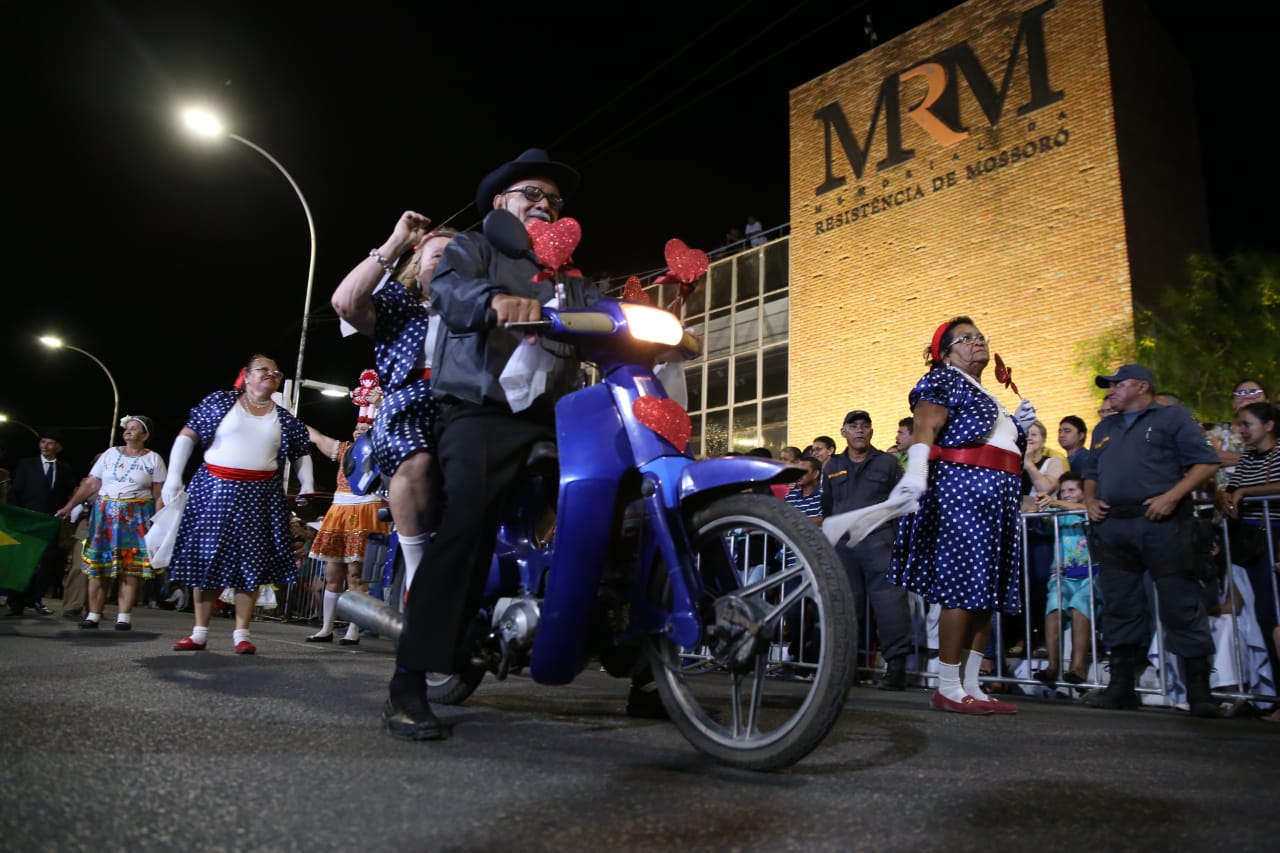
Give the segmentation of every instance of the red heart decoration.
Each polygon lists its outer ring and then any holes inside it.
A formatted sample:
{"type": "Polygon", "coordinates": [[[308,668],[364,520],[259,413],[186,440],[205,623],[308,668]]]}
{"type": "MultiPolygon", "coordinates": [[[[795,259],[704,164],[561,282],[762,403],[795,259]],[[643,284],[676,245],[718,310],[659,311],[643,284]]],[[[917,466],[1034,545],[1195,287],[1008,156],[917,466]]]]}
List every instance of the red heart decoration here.
{"type": "Polygon", "coordinates": [[[666,440],[682,452],[686,449],[691,435],[691,421],[685,409],[672,399],[649,396],[642,396],[633,401],[633,413],[640,422],[666,440]]]}
{"type": "Polygon", "coordinates": [[[529,223],[528,229],[533,250],[541,265],[558,270],[570,262],[572,254],[580,242],[582,234],[580,224],[573,218],[562,218],[553,223],[537,220],[529,223]]]}
{"type": "Polygon", "coordinates": [[[646,304],[650,303],[649,295],[644,290],[641,281],[637,276],[632,275],[627,280],[624,288],[623,299],[625,301],[646,304]]]}
{"type": "Polygon", "coordinates": [[[707,254],[700,250],[690,248],[681,240],[674,238],[666,243],[664,252],[671,274],[685,284],[691,284],[702,276],[707,271],[709,262],[707,254]]]}

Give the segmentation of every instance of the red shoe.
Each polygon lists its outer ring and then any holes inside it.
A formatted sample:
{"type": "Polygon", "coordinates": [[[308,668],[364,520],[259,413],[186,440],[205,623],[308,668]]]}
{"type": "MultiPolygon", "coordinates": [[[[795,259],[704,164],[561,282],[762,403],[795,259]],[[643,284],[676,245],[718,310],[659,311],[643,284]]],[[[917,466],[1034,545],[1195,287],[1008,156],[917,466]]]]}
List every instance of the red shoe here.
{"type": "Polygon", "coordinates": [[[189,636],[172,645],[173,650],[178,651],[198,651],[205,650],[207,643],[197,643],[189,636]]]}
{"type": "Polygon", "coordinates": [[[994,714],[1017,714],[1017,706],[997,699],[993,696],[988,695],[985,702],[979,698],[976,702],[980,705],[985,704],[989,706],[994,714]]]}
{"type": "Polygon", "coordinates": [[[252,643],[246,640],[236,644],[234,650],[236,654],[247,655],[253,655],[256,651],[256,646],[252,643]]]}
{"type": "Polygon", "coordinates": [[[932,709],[971,715],[989,715],[995,712],[990,703],[977,700],[969,696],[958,702],[948,698],[938,691],[932,695],[930,702],[932,709]]]}

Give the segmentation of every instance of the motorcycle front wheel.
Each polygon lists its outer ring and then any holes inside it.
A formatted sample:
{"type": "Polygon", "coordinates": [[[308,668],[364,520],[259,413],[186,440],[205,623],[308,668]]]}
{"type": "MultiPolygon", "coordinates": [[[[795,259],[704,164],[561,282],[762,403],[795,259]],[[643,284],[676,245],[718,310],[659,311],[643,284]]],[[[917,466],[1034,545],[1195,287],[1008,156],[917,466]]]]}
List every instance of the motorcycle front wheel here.
{"type": "MultiPolygon", "coordinates": [[[[726,764],[745,769],[768,771],[788,767],[805,757],[829,734],[843,709],[855,676],[856,617],[850,587],[837,554],[811,519],[787,503],[768,495],[739,494],[716,500],[694,514],[688,529],[702,592],[695,605],[702,619],[703,635],[696,647],[686,649],[664,634],[648,639],[653,672],[663,703],[676,727],[697,749],[726,764]]],[[[655,573],[660,604],[666,605],[670,597],[663,570],[655,573]]]]}

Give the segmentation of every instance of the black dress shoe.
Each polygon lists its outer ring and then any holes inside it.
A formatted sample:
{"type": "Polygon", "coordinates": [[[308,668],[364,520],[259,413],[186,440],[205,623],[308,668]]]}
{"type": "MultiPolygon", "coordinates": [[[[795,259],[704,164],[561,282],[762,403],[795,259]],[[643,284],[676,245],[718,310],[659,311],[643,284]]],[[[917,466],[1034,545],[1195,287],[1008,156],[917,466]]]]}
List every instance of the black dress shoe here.
{"type": "Polygon", "coordinates": [[[626,707],[626,715],[633,718],[647,719],[668,720],[669,716],[656,689],[652,683],[643,686],[632,683],[629,692],[626,707]]]}
{"type": "Polygon", "coordinates": [[[81,629],[91,630],[95,630],[99,628],[99,622],[89,619],[85,619],[78,623],[78,627],[81,629]]]}
{"type": "Polygon", "coordinates": [[[359,644],[359,638],[354,639],[350,639],[343,637],[338,639],[338,644],[342,646],[354,646],[359,644]]]}
{"type": "Polygon", "coordinates": [[[131,631],[132,627],[130,622],[121,622],[117,621],[115,624],[115,630],[120,631],[131,631]]]}
{"type": "Polygon", "coordinates": [[[309,643],[328,643],[333,641],[333,635],[331,631],[329,634],[322,635],[316,634],[310,635],[304,639],[309,643]]]}
{"type": "Polygon", "coordinates": [[[427,703],[421,699],[406,700],[402,698],[398,700],[389,697],[384,704],[383,723],[390,735],[398,739],[414,741],[442,739],[445,735],[445,727],[432,711],[427,703]]]}
{"type": "Polygon", "coordinates": [[[31,605],[34,612],[41,616],[52,616],[53,611],[40,601],[38,601],[31,605]]]}

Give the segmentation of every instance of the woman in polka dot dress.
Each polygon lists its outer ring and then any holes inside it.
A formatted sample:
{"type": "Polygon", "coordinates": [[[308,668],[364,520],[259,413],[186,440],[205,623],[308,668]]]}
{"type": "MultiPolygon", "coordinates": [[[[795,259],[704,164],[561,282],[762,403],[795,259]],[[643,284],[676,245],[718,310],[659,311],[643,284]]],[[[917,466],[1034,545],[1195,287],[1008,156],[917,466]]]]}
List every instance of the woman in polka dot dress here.
{"type": "Polygon", "coordinates": [[[1016,713],[1016,706],[989,697],[978,684],[979,669],[990,633],[992,612],[1021,613],[1020,586],[1021,534],[1020,511],[1022,459],[1026,444],[1026,425],[1035,421],[1035,410],[1025,398],[1012,416],[980,380],[989,359],[988,341],[968,317],[957,317],[939,326],[925,355],[930,370],[908,394],[914,422],[906,472],[898,488],[920,499],[920,510],[901,519],[889,573],[891,581],[942,607],[939,628],[939,688],[930,701],[935,709],[968,714],[1016,713]]]}
{"type": "Polygon", "coordinates": [[[174,582],[194,588],[195,625],[192,634],[172,646],[177,651],[205,650],[212,608],[222,589],[229,587],[235,591],[234,652],[252,655],[257,649],[250,640],[250,623],[259,585],[293,583],[297,574],[282,473],[286,459],[295,463],[301,494],[315,492],[307,427],[272,399],[283,377],[274,360],[259,354],[249,359],[236,390],[213,392],[191,410],[188,421],[173,444],[162,496],[167,505],[181,492],[183,472],[198,441],[203,451],[203,462],[192,477],[169,569],[174,582]]]}

